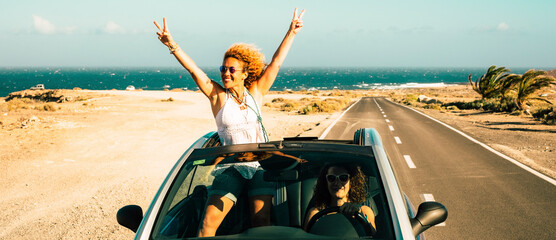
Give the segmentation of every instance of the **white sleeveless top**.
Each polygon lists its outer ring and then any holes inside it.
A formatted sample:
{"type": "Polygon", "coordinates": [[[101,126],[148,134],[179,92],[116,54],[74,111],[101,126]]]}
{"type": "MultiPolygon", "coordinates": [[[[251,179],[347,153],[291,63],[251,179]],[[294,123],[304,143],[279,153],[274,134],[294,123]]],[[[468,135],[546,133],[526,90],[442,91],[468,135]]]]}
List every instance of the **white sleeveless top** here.
{"type": "Polygon", "coordinates": [[[237,104],[232,95],[227,89],[226,91],[227,98],[224,105],[217,114],[215,118],[219,136],[223,145],[239,144],[250,143],[265,142],[264,134],[262,130],[261,125],[257,119],[257,115],[251,108],[256,109],[260,114],[260,109],[251,95],[248,93],[243,101],[251,107],[250,108],[241,104],[237,104]],[[243,105],[243,109],[241,109],[241,105],[243,105]]]}
{"type": "MultiPolygon", "coordinates": [[[[237,104],[232,95],[227,89],[226,91],[227,98],[223,107],[220,109],[215,118],[216,123],[218,130],[218,134],[223,145],[265,142],[264,134],[255,112],[251,108],[255,109],[260,113],[261,112],[253,97],[249,94],[245,94],[246,98],[242,100],[252,108],[248,107],[242,104],[237,104]]],[[[233,166],[245,179],[251,179],[260,165],[257,161],[253,162],[237,163],[233,164],[233,166]]],[[[211,175],[218,175],[230,166],[228,166],[217,165],[211,175]]]]}

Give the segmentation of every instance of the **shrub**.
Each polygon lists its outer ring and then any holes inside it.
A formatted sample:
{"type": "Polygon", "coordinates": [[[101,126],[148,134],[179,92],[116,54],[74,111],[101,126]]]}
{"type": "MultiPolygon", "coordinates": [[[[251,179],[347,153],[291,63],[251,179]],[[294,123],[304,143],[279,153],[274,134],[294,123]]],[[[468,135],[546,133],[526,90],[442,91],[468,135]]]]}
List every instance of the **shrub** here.
{"type": "Polygon", "coordinates": [[[442,108],[440,104],[432,103],[433,104],[428,104],[424,106],[425,109],[429,109],[442,110],[442,108]]]}
{"type": "Polygon", "coordinates": [[[413,94],[407,94],[404,99],[403,102],[407,104],[413,102],[417,102],[418,98],[418,96],[413,94]]]}
{"type": "Polygon", "coordinates": [[[49,103],[45,103],[47,104],[44,104],[42,109],[45,111],[56,111],[56,109],[53,104],[49,103]]]}
{"type": "Polygon", "coordinates": [[[302,113],[308,115],[306,114],[310,114],[314,112],[314,111],[311,105],[304,107],[301,111],[302,113]]]}
{"type": "Polygon", "coordinates": [[[160,100],[163,102],[172,102],[175,100],[171,97],[170,97],[167,99],[160,100]]]}
{"type": "Polygon", "coordinates": [[[472,102],[453,102],[442,104],[442,106],[448,109],[451,105],[459,109],[468,110],[468,109],[477,110],[491,111],[498,112],[506,112],[510,113],[517,110],[517,106],[513,100],[508,98],[504,98],[500,99],[486,99],[476,100],[472,102]]]}
{"type": "Polygon", "coordinates": [[[519,109],[516,103],[513,99],[506,98],[502,98],[500,101],[500,109],[498,110],[505,112],[513,112],[518,110],[519,109]]]}
{"type": "Polygon", "coordinates": [[[549,107],[551,108],[543,108],[536,111],[532,113],[532,116],[536,119],[537,119],[546,124],[551,125],[556,125],[556,109],[553,107],[549,107]]]}
{"type": "Polygon", "coordinates": [[[275,98],[270,102],[275,103],[283,102],[286,100],[283,98],[275,98]]]}
{"type": "Polygon", "coordinates": [[[321,101],[319,100],[313,102],[309,105],[303,108],[301,111],[304,114],[309,114],[315,112],[334,112],[342,109],[351,102],[349,98],[329,98],[321,101]]]}
{"type": "Polygon", "coordinates": [[[293,102],[288,102],[284,104],[281,107],[281,111],[293,111],[299,108],[299,105],[297,103],[293,102]]]}
{"type": "Polygon", "coordinates": [[[8,111],[14,111],[20,109],[29,109],[30,107],[28,104],[30,100],[28,99],[13,99],[9,101],[8,100],[7,105],[8,111]]]}

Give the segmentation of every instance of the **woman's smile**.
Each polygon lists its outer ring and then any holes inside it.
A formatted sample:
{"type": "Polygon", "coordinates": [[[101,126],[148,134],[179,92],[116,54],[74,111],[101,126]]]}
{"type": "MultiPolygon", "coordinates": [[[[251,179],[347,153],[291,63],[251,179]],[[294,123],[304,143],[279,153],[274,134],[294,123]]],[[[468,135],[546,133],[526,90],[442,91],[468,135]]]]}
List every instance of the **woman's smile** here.
{"type": "Polygon", "coordinates": [[[243,81],[247,76],[246,72],[243,71],[243,67],[245,63],[233,57],[229,57],[224,59],[222,66],[224,67],[221,70],[221,77],[224,88],[231,88],[236,86],[236,85],[240,86],[244,85],[243,81]]]}
{"type": "MultiPolygon", "coordinates": [[[[329,191],[331,196],[336,199],[347,199],[350,187],[349,186],[349,179],[347,182],[343,182],[336,178],[334,182],[328,182],[328,189],[329,191]]],[[[336,167],[331,167],[328,171],[327,175],[332,175],[337,176],[345,174],[348,174],[346,170],[342,168],[336,167]]]]}

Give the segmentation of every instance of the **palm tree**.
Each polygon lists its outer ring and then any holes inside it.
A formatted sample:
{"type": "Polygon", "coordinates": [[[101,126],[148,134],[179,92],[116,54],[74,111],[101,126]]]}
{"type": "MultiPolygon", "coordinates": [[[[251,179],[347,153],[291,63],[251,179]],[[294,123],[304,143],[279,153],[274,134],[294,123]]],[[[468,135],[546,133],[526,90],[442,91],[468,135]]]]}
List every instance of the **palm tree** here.
{"type": "Polygon", "coordinates": [[[498,92],[500,93],[502,99],[503,99],[507,98],[507,94],[512,90],[514,90],[521,80],[521,75],[515,74],[509,74],[499,82],[498,88],[498,92]]]}
{"type": "Polygon", "coordinates": [[[502,84],[509,75],[510,70],[503,67],[497,68],[493,64],[487,71],[487,73],[483,75],[474,82],[472,80],[472,75],[470,74],[468,78],[469,82],[473,89],[482,96],[482,99],[496,97],[501,94],[502,89],[499,88],[504,84],[502,84]]]}
{"type": "Polygon", "coordinates": [[[533,97],[534,93],[543,88],[556,84],[556,79],[553,77],[545,75],[547,73],[544,71],[531,69],[519,77],[519,84],[517,88],[517,95],[515,100],[518,108],[522,110],[527,110],[526,102],[534,99],[546,102],[550,104],[552,103],[545,98],[539,97],[533,97]]]}

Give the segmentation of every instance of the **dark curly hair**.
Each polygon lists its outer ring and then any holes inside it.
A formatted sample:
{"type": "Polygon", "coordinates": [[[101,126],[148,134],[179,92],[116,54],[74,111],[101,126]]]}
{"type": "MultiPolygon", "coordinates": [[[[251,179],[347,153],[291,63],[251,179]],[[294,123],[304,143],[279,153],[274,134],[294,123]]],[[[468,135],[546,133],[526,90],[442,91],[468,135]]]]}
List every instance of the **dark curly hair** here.
{"type": "Polygon", "coordinates": [[[246,65],[242,66],[247,69],[248,75],[246,79],[244,85],[249,88],[253,82],[258,80],[266,67],[264,54],[261,53],[259,49],[255,46],[250,44],[240,43],[236,43],[231,46],[224,54],[224,59],[231,57],[235,58],[241,61],[246,65]]]}
{"type": "Polygon", "coordinates": [[[359,166],[354,165],[350,164],[333,164],[323,167],[320,173],[315,186],[314,195],[314,206],[320,210],[324,209],[330,205],[331,196],[328,190],[327,184],[326,175],[331,167],[336,167],[345,169],[349,173],[350,177],[350,189],[348,193],[348,201],[354,203],[361,203],[365,202],[368,196],[367,187],[367,178],[359,166]]]}

